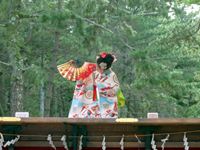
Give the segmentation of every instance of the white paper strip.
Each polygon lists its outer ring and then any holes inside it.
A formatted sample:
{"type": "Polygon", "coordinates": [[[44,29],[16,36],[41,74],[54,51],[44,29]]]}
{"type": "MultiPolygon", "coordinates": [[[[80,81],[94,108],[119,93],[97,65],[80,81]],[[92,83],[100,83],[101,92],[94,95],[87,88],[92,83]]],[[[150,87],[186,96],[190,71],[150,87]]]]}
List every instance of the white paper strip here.
{"type": "Polygon", "coordinates": [[[142,143],[140,139],[138,138],[136,134],[135,135],[136,140],[137,138],[138,143],[142,143]]]}
{"type": "Polygon", "coordinates": [[[124,150],[124,135],[123,135],[120,142],[121,148],[121,150],[124,150]]]}
{"type": "Polygon", "coordinates": [[[79,146],[79,150],[82,150],[82,143],[83,145],[82,141],[83,135],[80,136],[79,146]]]}
{"type": "Polygon", "coordinates": [[[52,148],[56,150],[56,148],[52,140],[52,138],[51,134],[48,134],[47,141],[49,141],[49,145],[50,144],[52,148]]]}
{"type": "Polygon", "coordinates": [[[17,135],[17,137],[16,138],[11,140],[12,141],[7,141],[4,145],[4,147],[10,146],[12,144],[13,145],[19,140],[20,136],[21,135],[17,135]]]}
{"type": "Polygon", "coordinates": [[[68,148],[66,140],[66,135],[63,135],[61,138],[61,140],[63,143],[64,148],[67,150],[68,150],[68,148]]]}
{"type": "Polygon", "coordinates": [[[102,150],[106,150],[106,147],[105,136],[103,136],[102,146],[102,150]]]}
{"type": "Polygon", "coordinates": [[[155,141],[154,138],[154,134],[152,134],[152,138],[151,142],[152,148],[153,150],[157,150],[156,147],[155,141]]]}
{"type": "Polygon", "coordinates": [[[185,150],[189,150],[189,147],[186,135],[186,132],[184,132],[184,139],[183,137],[184,144],[184,148],[185,150]]]}
{"type": "Polygon", "coordinates": [[[2,148],[3,146],[4,138],[2,133],[0,133],[0,150],[4,149],[2,148]]]}
{"type": "Polygon", "coordinates": [[[162,150],[164,150],[164,147],[166,142],[169,138],[170,135],[168,134],[165,139],[161,139],[161,142],[163,142],[161,146],[162,150]]]}

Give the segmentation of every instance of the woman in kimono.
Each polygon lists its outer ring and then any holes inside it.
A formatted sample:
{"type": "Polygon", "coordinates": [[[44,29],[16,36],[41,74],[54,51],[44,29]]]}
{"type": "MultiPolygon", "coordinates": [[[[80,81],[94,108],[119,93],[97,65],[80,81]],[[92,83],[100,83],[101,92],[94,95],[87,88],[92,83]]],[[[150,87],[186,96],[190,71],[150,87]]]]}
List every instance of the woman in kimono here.
{"type": "MultiPolygon", "coordinates": [[[[112,70],[111,68],[112,64],[115,60],[115,56],[109,53],[104,52],[97,56],[95,67],[95,69],[86,77],[82,78],[82,80],[78,80],[76,83],[72,102],[68,117],[71,118],[117,118],[118,116],[118,97],[123,96],[119,87],[119,83],[116,75],[112,70]]],[[[91,65],[94,69],[94,64],[88,64],[91,65]]]]}

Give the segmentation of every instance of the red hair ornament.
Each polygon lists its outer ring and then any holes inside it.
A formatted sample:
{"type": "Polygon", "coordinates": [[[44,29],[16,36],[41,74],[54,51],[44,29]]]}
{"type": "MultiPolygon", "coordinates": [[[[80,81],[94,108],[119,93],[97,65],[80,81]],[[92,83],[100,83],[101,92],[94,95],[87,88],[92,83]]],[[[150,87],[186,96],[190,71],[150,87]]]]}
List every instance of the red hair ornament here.
{"type": "Polygon", "coordinates": [[[105,58],[107,55],[107,53],[105,52],[103,52],[99,55],[103,58],[105,58]]]}

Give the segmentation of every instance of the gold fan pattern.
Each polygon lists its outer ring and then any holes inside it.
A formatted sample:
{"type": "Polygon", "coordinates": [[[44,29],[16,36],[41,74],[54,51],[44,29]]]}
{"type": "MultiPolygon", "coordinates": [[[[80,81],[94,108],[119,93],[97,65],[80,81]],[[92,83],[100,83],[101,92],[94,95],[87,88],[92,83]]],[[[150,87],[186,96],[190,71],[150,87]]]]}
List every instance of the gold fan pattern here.
{"type": "Polygon", "coordinates": [[[70,60],[70,61],[58,66],[57,67],[59,72],[62,76],[68,80],[73,81],[82,80],[88,77],[92,72],[96,70],[96,65],[95,63],[85,62],[84,63],[80,68],[78,68],[73,60],[70,60]]]}

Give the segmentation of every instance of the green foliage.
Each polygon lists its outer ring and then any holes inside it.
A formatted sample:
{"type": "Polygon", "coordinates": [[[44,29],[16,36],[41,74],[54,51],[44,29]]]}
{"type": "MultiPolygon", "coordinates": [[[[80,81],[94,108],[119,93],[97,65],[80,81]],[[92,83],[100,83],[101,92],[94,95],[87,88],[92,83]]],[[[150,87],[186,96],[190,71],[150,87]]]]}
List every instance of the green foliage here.
{"type": "Polygon", "coordinates": [[[118,1],[108,0],[100,0],[96,1],[92,0],[53,0],[31,1],[23,0],[19,1],[5,0],[0,0],[0,37],[1,35],[0,44],[0,85],[0,97],[2,97],[0,107],[0,115],[11,115],[12,94],[14,85],[23,86],[23,93],[17,93],[23,95],[23,111],[29,111],[32,116],[38,116],[42,114],[40,109],[42,97],[44,94],[44,106],[45,104],[44,116],[66,116],[70,107],[75,83],[67,81],[60,76],[57,71],[56,65],[61,64],[71,59],[77,60],[81,65],[85,61],[90,61],[95,62],[96,55],[101,51],[114,52],[118,59],[113,65],[113,69],[116,73],[121,83],[121,88],[126,99],[125,107],[120,109],[120,117],[146,117],[146,113],[150,111],[158,111],[161,117],[199,117],[200,93],[200,78],[199,65],[200,47],[199,24],[198,19],[195,19],[196,14],[187,15],[182,8],[176,7],[183,2],[188,5],[200,2],[196,0],[191,0],[177,1],[176,5],[173,9],[175,12],[176,16],[173,20],[168,16],[169,7],[165,1],[139,0],[122,0],[118,1]],[[21,74],[23,77],[19,84],[16,79],[20,79],[21,74]]]}
{"type": "Polygon", "coordinates": [[[200,0],[182,0],[180,1],[188,4],[200,4],[200,0]]]}

